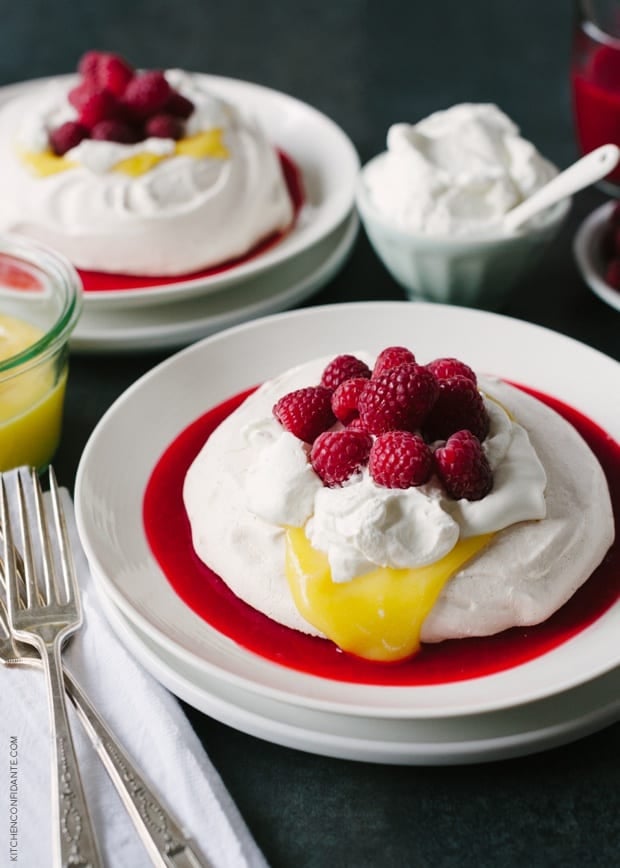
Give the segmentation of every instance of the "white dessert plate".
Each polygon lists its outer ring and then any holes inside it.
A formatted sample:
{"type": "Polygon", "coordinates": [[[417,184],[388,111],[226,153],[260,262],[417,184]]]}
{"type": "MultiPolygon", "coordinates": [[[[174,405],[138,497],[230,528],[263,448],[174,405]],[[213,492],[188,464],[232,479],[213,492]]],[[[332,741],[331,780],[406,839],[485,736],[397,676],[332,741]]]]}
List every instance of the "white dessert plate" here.
{"type": "Polygon", "coordinates": [[[230,292],[210,294],[203,298],[117,310],[85,309],[71,338],[71,350],[82,353],[109,353],[161,349],[184,346],[224,328],[268,314],[278,312],[299,303],[316,292],[336,274],[349,256],[357,235],[360,222],[353,211],[343,224],[318,244],[267,272],[249,278],[230,292]]]}
{"type": "MultiPolygon", "coordinates": [[[[321,112],[295,98],[260,85],[228,78],[208,75],[207,79],[213,93],[233,103],[260,121],[273,144],[289,156],[301,172],[305,191],[305,201],[293,229],[278,242],[261,253],[223,271],[209,275],[181,278],[173,283],[164,283],[136,289],[124,288],[120,276],[118,289],[85,292],[85,304],[88,309],[97,307],[114,308],[176,300],[228,288],[284,262],[316,244],[339,226],[353,208],[355,185],[359,169],[359,158],[351,141],[337,125],[321,112]]],[[[0,105],[7,100],[44,83],[49,79],[40,79],[0,88],[0,105]]]]}
{"type": "Polygon", "coordinates": [[[578,266],[585,281],[593,292],[602,300],[616,310],[620,312],[620,292],[607,284],[604,279],[604,271],[602,253],[601,249],[603,233],[616,202],[612,201],[601,206],[594,211],[584,220],[576,234],[574,242],[574,253],[578,266]]]}
{"type": "Polygon", "coordinates": [[[428,686],[400,687],[348,683],[301,673],[248,651],[205,623],[178,598],[152,555],[142,523],[143,494],[160,455],[189,424],[219,402],[308,358],[363,349],[376,352],[388,344],[405,344],[413,348],[420,359],[457,355],[481,372],[492,373],[557,397],[581,411],[614,438],[620,441],[620,417],[617,404],[607,397],[620,389],[620,365],[591,348],[543,328],[483,311],[421,303],[375,302],[318,307],[276,315],[230,329],[183,350],[141,378],[108,410],[89,440],[80,463],[76,483],[76,514],[80,536],[97,581],[127,618],[169,655],[209,673],[210,677],[258,695],[306,708],[353,716],[417,719],[479,714],[539,700],[587,682],[620,664],[620,601],[614,605],[586,629],[544,655],[494,675],[428,686]],[[139,449],[128,449],[128,443],[140,443],[139,449]]]}
{"type": "Polygon", "coordinates": [[[104,591],[98,596],[108,622],[131,654],[164,686],[193,707],[224,723],[251,735],[288,747],[337,758],[373,762],[424,765],[462,764],[510,758],[556,747],[592,733],[620,719],[620,668],[556,696],[518,707],[487,714],[425,719],[394,719],[353,717],[305,708],[257,695],[210,676],[204,669],[170,654],[122,614],[104,591]]]}

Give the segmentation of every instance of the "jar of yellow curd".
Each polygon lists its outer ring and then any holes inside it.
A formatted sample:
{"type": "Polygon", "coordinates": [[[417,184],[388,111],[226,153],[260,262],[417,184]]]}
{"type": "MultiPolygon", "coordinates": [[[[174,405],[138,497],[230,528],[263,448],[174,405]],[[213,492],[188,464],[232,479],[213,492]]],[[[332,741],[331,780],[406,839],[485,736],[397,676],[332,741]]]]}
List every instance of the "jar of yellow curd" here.
{"type": "Polygon", "coordinates": [[[68,340],[81,312],[82,298],[79,276],[68,261],[48,248],[16,235],[0,235],[0,472],[23,464],[42,469],[50,462],[58,446],[61,430],[69,351],[68,340]]]}

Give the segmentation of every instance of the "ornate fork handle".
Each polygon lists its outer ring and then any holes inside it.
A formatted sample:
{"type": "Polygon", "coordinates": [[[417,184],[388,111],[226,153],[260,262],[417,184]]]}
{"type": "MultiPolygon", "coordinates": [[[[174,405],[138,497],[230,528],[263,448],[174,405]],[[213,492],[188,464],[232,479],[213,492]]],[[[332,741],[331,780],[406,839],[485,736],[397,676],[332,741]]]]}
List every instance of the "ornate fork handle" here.
{"type": "Polygon", "coordinates": [[[196,854],[189,840],[175,820],[162,805],[120,746],[80,686],[65,667],[64,672],[66,691],[74,704],[84,727],[101,760],[113,782],[128,812],[153,863],[164,868],[208,868],[208,864],[196,854]]]}
{"type": "Polygon", "coordinates": [[[59,642],[48,643],[42,640],[39,645],[42,660],[47,673],[54,734],[53,745],[55,765],[58,783],[54,807],[57,817],[60,834],[58,840],[60,865],[75,868],[94,868],[101,864],[82,785],[64,702],[64,687],[59,642]]]}

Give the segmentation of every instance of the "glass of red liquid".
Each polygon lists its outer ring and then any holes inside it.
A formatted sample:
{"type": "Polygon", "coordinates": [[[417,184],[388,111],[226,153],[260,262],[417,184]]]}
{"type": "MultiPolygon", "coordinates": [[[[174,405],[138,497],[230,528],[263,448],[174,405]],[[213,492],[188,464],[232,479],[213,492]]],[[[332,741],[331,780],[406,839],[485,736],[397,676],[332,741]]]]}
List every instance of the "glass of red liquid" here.
{"type": "MultiPolygon", "coordinates": [[[[620,0],[577,0],[571,63],[571,79],[573,110],[577,137],[581,152],[585,154],[604,144],[613,143],[620,146],[620,0]]],[[[610,192],[620,196],[620,165],[601,184],[610,192]]]]}

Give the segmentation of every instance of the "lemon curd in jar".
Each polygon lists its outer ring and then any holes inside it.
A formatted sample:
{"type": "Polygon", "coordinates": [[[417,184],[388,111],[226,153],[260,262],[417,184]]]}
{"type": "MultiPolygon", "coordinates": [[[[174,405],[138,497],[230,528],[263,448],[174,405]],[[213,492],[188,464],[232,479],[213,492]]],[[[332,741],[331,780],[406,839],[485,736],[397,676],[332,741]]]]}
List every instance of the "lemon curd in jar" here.
{"type": "Polygon", "coordinates": [[[29,359],[26,351],[43,337],[43,330],[22,319],[0,313],[0,366],[9,359],[25,352],[24,361],[5,371],[0,371],[0,472],[23,464],[41,468],[48,464],[57,447],[60,435],[64,397],[68,366],[57,355],[44,359],[29,359]]]}

